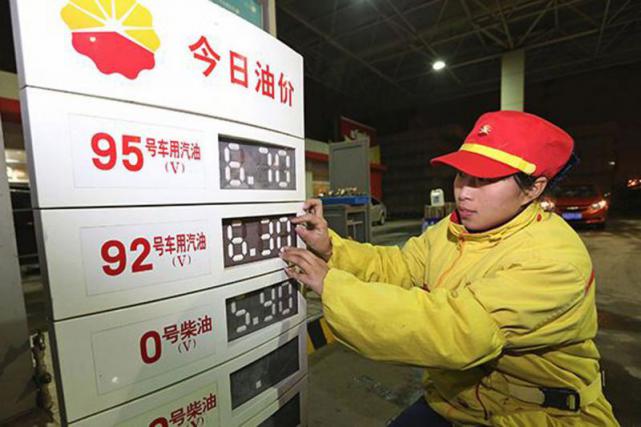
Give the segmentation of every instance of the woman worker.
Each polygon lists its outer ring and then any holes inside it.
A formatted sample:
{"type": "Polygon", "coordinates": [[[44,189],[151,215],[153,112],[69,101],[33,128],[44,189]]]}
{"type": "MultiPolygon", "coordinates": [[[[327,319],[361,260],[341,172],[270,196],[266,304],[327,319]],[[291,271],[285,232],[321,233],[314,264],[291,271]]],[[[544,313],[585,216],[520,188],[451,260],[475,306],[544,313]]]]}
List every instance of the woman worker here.
{"type": "Polygon", "coordinates": [[[292,266],[286,272],[321,296],[325,318],[339,341],[371,359],[425,367],[425,395],[393,421],[392,426],[471,425],[500,426],[618,426],[611,407],[602,392],[599,354],[594,342],[597,331],[594,275],[590,257],[580,238],[559,216],[543,211],[537,201],[548,185],[571,161],[574,141],[566,132],[537,116],[519,112],[501,111],[482,115],[458,151],[431,160],[432,165],[447,165],[458,170],[453,184],[457,210],[418,237],[410,239],[403,248],[374,246],[343,239],[327,228],[318,199],[305,202],[306,213],[295,220],[298,233],[310,249],[286,248],[280,256],[292,266]]]}

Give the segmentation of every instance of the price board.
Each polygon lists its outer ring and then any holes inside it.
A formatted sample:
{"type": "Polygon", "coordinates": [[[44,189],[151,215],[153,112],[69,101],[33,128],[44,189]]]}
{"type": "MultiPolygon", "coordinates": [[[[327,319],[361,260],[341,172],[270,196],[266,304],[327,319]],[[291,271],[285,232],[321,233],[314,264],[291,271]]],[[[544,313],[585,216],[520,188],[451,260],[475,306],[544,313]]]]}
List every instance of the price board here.
{"type": "MultiPolygon", "coordinates": [[[[306,425],[305,411],[307,387],[306,375],[307,361],[305,346],[306,329],[304,324],[289,330],[277,337],[234,359],[149,395],[142,396],[117,407],[74,421],[69,425],[83,427],[140,427],[167,427],[180,424],[212,427],[255,426],[270,419],[291,420],[300,419],[298,425],[306,425]],[[276,362],[282,363],[285,369],[279,370],[276,375],[267,370],[255,371],[250,382],[239,383],[235,373],[252,371],[252,367],[276,362]],[[232,404],[232,391],[235,387],[253,396],[242,405],[234,408],[232,404]]],[[[285,427],[289,424],[271,424],[285,427]]]]}
{"type": "Polygon", "coordinates": [[[95,206],[115,206],[210,203],[277,202],[302,200],[305,196],[304,175],[304,139],[238,123],[129,103],[27,87],[23,92],[24,113],[27,138],[35,142],[27,145],[29,157],[35,167],[31,169],[35,207],[48,208],[95,206]]]}
{"type": "Polygon", "coordinates": [[[153,207],[58,210],[43,210],[35,212],[37,221],[48,233],[41,246],[48,270],[48,286],[52,301],[53,318],[58,320],[187,293],[229,283],[284,268],[285,264],[278,256],[282,246],[301,245],[289,220],[299,212],[301,202],[280,204],[228,205],[153,207]]]}
{"type": "MultiPolygon", "coordinates": [[[[283,246],[302,246],[290,219],[299,214],[304,196],[303,62],[301,56],[268,34],[208,0],[175,3],[150,0],[10,0],[20,91],[20,97],[40,262],[47,291],[55,377],[63,425],[118,425],[162,427],[173,425],[239,426],[270,412],[307,373],[304,321],[306,306],[295,283],[287,280],[279,254],[283,246]]],[[[285,420],[304,410],[304,401],[281,413],[285,420]]]]}

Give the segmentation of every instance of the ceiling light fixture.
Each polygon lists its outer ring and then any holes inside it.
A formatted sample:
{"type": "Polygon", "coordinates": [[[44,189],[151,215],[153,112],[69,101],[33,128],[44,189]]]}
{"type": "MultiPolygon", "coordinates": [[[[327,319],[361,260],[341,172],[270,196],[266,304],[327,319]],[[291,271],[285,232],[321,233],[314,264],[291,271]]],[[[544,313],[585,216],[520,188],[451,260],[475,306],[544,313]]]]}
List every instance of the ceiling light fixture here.
{"type": "Polygon", "coordinates": [[[438,71],[439,71],[445,68],[446,67],[446,63],[442,60],[436,60],[432,65],[433,70],[438,71]]]}

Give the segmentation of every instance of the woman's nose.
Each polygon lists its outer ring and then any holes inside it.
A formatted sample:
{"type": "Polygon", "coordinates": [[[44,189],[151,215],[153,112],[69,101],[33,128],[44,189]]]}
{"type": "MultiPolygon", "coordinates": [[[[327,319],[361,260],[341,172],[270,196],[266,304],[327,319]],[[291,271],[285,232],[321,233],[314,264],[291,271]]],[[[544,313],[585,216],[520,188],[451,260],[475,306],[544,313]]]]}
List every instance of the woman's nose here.
{"type": "Polygon", "coordinates": [[[469,185],[465,184],[460,187],[458,196],[459,200],[469,200],[471,197],[474,188],[469,185]]]}

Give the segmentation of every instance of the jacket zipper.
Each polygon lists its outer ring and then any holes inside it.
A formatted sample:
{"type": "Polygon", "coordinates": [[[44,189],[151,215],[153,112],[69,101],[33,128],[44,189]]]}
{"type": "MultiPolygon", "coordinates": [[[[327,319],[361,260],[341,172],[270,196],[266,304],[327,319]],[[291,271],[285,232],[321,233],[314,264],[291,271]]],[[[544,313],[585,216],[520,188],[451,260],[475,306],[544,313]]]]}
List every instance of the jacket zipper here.
{"type": "Polygon", "coordinates": [[[448,269],[440,276],[434,288],[434,289],[438,288],[446,276],[450,273],[461,258],[463,254],[463,252],[465,241],[461,236],[458,240],[460,245],[459,250],[460,251],[458,256],[457,257],[452,263],[448,269]]]}

